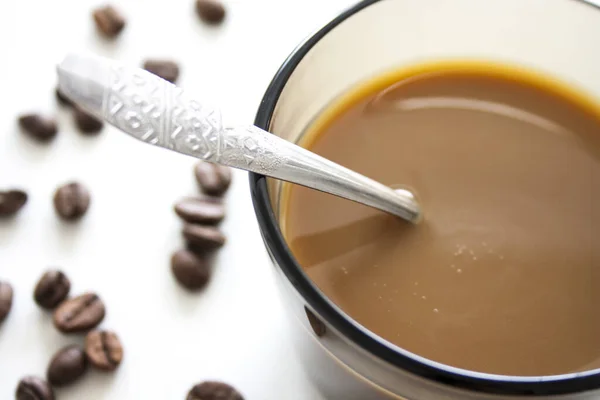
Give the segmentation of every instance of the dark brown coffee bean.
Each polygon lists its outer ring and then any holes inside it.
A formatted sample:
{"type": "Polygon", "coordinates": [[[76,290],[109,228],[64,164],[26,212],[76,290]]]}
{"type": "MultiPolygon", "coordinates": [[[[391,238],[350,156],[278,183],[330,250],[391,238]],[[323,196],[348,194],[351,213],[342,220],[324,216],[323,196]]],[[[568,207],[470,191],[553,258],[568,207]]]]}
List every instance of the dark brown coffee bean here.
{"type": "Polygon", "coordinates": [[[194,386],[188,393],[186,400],[244,400],[243,396],[234,388],[226,383],[215,381],[206,381],[194,386]]]}
{"type": "Polygon", "coordinates": [[[125,18],[111,5],[107,5],[93,11],[93,18],[97,28],[101,34],[107,38],[112,39],[118,36],[124,28],[126,24],[125,18]]]}
{"type": "Polygon", "coordinates": [[[184,227],[182,232],[184,237],[189,244],[200,250],[210,251],[221,247],[226,243],[226,239],[222,232],[216,227],[193,224],[186,224],[184,227]]]}
{"type": "Polygon", "coordinates": [[[207,283],[210,277],[210,267],[208,259],[192,252],[187,250],[179,250],[172,255],[171,260],[171,267],[173,274],[178,282],[187,289],[192,290],[198,290],[204,287],[207,283]]]}
{"type": "Polygon", "coordinates": [[[123,356],[123,349],[118,337],[114,332],[106,331],[92,331],[87,334],[85,341],[85,352],[88,359],[92,366],[102,370],[111,371],[115,370],[121,363],[123,356]]]}
{"type": "Polygon", "coordinates": [[[208,265],[212,265],[216,254],[215,249],[210,249],[196,245],[186,242],[185,245],[185,250],[189,251],[198,257],[206,261],[208,265]]]}
{"type": "Polygon", "coordinates": [[[87,293],[62,302],[54,312],[53,318],[54,324],[58,330],[64,333],[83,332],[91,329],[95,327],[104,319],[105,313],[105,307],[101,299],[95,293],[87,293]]]}
{"type": "Polygon", "coordinates": [[[16,390],[15,396],[16,400],[54,400],[55,398],[52,388],[45,380],[35,376],[27,376],[20,380],[16,390]]]}
{"type": "Polygon", "coordinates": [[[309,322],[315,334],[319,337],[321,337],[325,335],[326,331],[326,327],[324,323],[317,317],[315,316],[313,312],[306,307],[304,307],[305,312],[307,316],[309,322]]]}
{"type": "Polygon", "coordinates": [[[12,307],[13,295],[13,291],[12,287],[8,282],[0,281],[0,323],[4,321],[8,315],[12,307]]]}
{"type": "Polygon", "coordinates": [[[73,102],[62,93],[59,88],[55,88],[55,95],[58,103],[63,106],[69,107],[73,106],[73,102]]]}
{"type": "Polygon", "coordinates": [[[49,141],[55,137],[58,131],[57,123],[54,118],[47,117],[40,114],[27,114],[19,117],[18,122],[23,131],[36,140],[43,142],[49,141]]]}
{"type": "Polygon", "coordinates": [[[61,349],[55,354],[51,360],[47,370],[47,379],[53,386],[64,386],[73,383],[82,376],[87,370],[88,364],[83,350],[74,344],[61,349]]]}
{"type": "Polygon", "coordinates": [[[196,10],[198,14],[202,21],[208,24],[214,25],[219,24],[224,20],[226,12],[224,6],[220,1],[216,0],[196,0],[196,10]]]}
{"type": "Polygon", "coordinates": [[[53,199],[56,212],[61,217],[66,220],[76,220],[82,217],[87,211],[91,202],[90,194],[86,187],[79,183],[75,182],[72,182],[59,187],[56,191],[53,199]]]}
{"type": "Polygon", "coordinates": [[[26,193],[20,190],[10,190],[6,191],[0,191],[0,217],[7,217],[15,215],[22,207],[26,204],[28,197],[26,193]]]}
{"type": "Polygon", "coordinates": [[[146,70],[172,83],[175,83],[179,77],[180,71],[179,65],[173,61],[168,60],[151,59],[144,61],[143,68],[146,70]]]}
{"type": "Polygon", "coordinates": [[[81,132],[87,134],[95,134],[101,131],[104,125],[102,121],[78,107],[74,107],[74,117],[76,125],[81,132]]]}
{"type": "Polygon", "coordinates": [[[34,293],[34,300],[39,306],[45,309],[53,309],[66,299],[70,290],[70,282],[64,273],[58,270],[49,270],[42,275],[35,288],[34,293]]]}
{"type": "Polygon", "coordinates": [[[15,395],[16,400],[54,400],[55,398],[53,390],[47,381],[35,376],[28,376],[21,379],[17,387],[15,395]]]}
{"type": "Polygon", "coordinates": [[[202,191],[206,194],[214,196],[221,196],[227,191],[231,183],[232,177],[231,169],[229,167],[223,166],[201,161],[196,164],[194,170],[196,179],[202,191]]]}
{"type": "Polygon", "coordinates": [[[187,222],[214,225],[222,221],[225,216],[225,208],[222,202],[215,201],[211,199],[199,198],[184,198],[175,204],[174,209],[177,215],[187,222]]]}

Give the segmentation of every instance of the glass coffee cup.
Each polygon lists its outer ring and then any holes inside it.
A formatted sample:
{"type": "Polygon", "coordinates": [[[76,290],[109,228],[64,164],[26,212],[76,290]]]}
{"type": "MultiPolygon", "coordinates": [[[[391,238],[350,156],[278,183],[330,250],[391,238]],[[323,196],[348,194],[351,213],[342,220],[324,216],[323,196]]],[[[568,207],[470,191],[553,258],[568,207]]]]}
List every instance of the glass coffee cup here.
{"type": "MultiPolygon", "coordinates": [[[[481,59],[526,66],[545,71],[565,82],[572,83],[600,100],[600,10],[585,2],[574,0],[511,0],[482,2],[478,0],[366,0],[344,12],[298,47],[279,70],[264,96],[255,121],[256,125],[293,142],[298,142],[316,116],[335,99],[356,83],[394,67],[430,60],[463,59],[481,59]]],[[[281,233],[281,182],[251,173],[250,182],[254,205],[264,241],[275,267],[281,292],[292,321],[296,326],[293,339],[306,366],[307,373],[328,399],[396,399],[419,400],[444,399],[511,399],[536,397],[570,399],[592,399],[600,397],[600,370],[552,376],[526,377],[483,374],[442,365],[406,351],[378,337],[357,323],[323,295],[308,278],[293,256],[281,233]]]]}

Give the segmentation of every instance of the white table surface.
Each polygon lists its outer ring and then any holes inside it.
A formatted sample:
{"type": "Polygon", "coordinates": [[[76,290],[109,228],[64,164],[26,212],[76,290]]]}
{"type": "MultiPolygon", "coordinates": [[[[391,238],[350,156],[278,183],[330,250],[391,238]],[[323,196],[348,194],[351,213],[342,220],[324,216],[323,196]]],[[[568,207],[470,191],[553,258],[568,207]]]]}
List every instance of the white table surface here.
{"type": "Polygon", "coordinates": [[[28,0],[3,2],[0,29],[0,188],[22,187],[30,194],[29,202],[16,219],[0,222],[0,278],[13,283],[15,294],[12,312],[0,328],[0,399],[12,399],[18,379],[27,374],[44,375],[50,357],[60,346],[82,342],[82,337],[61,335],[53,327],[50,314],[38,309],[32,299],[33,286],[47,267],[60,267],[72,280],[72,295],[93,289],[104,299],[108,313],[101,327],[117,331],[125,347],[125,359],[119,370],[111,375],[92,371],[73,386],[57,391],[58,399],[183,399],[190,386],[205,379],[221,379],[236,386],[250,400],[321,400],[308,382],[287,337],[287,323],[274,284],[272,269],[262,243],[252,209],[246,173],[236,171],[233,185],[227,197],[229,214],[223,228],[230,238],[218,260],[212,280],[204,292],[191,294],[176,285],[169,268],[170,254],[182,245],[179,221],[171,209],[178,197],[198,193],[192,173],[192,159],[139,143],[108,127],[97,137],[84,137],[75,130],[70,113],[54,104],[55,64],[68,51],[87,50],[137,65],[146,57],[165,57],[180,61],[183,68],[179,84],[221,105],[227,122],[250,123],[271,77],[296,44],[347,6],[353,0],[227,0],[227,23],[216,29],[207,28],[195,17],[193,0],[146,1],[138,0],[114,0],[114,4],[128,17],[128,26],[116,42],[100,40],[89,15],[97,0],[28,0]],[[80,180],[91,188],[93,205],[79,224],[62,224],[55,215],[51,199],[56,186],[70,180],[80,180]],[[53,142],[43,146],[22,135],[16,125],[16,116],[29,110],[57,114],[61,131],[53,142]]]}

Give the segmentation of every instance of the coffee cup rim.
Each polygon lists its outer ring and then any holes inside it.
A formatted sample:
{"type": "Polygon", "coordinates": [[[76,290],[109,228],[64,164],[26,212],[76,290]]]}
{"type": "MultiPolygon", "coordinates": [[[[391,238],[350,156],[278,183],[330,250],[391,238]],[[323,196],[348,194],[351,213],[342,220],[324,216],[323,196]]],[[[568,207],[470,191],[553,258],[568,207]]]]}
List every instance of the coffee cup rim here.
{"type": "MultiPolygon", "coordinates": [[[[352,320],[325,297],[309,279],[298,263],[287,245],[281,232],[268,194],[266,176],[250,172],[249,181],[252,201],[263,239],[268,250],[276,265],[308,304],[331,326],[360,348],[400,369],[405,370],[417,376],[459,389],[488,394],[521,396],[526,395],[543,396],[573,394],[600,388],[600,369],[576,373],[548,376],[518,376],[486,374],[453,367],[432,361],[406,351],[388,342],[372,333],[352,320]]],[[[279,68],[266,90],[260,103],[254,122],[256,126],[265,129],[269,128],[277,102],[288,80],[298,65],[311,49],[335,27],[350,17],[364,9],[383,0],[362,0],[341,13],[295,48],[279,68]]]]}

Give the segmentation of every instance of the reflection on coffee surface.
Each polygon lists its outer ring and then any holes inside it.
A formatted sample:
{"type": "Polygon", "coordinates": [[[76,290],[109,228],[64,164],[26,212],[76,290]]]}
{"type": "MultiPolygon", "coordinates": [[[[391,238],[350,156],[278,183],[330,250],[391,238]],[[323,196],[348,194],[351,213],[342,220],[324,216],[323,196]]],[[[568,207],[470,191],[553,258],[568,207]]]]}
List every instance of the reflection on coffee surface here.
{"type": "Polygon", "coordinates": [[[441,363],[481,372],[512,375],[550,375],[600,368],[600,114],[593,104],[572,90],[545,77],[516,68],[476,62],[448,62],[414,67],[382,76],[356,87],[327,108],[304,136],[300,144],[325,157],[393,187],[406,186],[414,190],[425,210],[425,220],[416,227],[368,207],[288,183],[284,190],[282,216],[284,233],[297,260],[324,294],[355,320],[386,340],[413,353],[441,363]]]}

